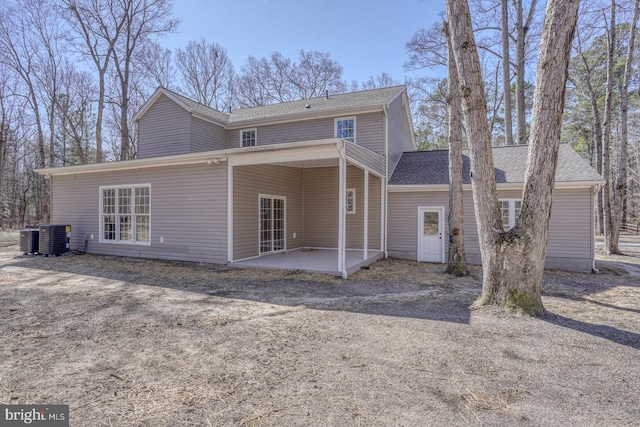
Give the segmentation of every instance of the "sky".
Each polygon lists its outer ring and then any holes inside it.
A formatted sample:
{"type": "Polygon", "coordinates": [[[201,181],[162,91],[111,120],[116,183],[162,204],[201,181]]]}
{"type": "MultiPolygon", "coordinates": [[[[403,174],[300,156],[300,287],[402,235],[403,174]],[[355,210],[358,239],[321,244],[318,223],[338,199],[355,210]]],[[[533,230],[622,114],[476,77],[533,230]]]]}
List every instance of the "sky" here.
{"type": "Polygon", "coordinates": [[[164,37],[160,43],[164,46],[173,49],[180,47],[184,48],[189,41],[204,38],[209,42],[214,42],[225,47],[237,72],[250,55],[257,58],[268,57],[276,50],[296,62],[300,50],[327,52],[343,67],[343,78],[350,83],[353,79],[363,83],[370,77],[386,72],[402,83],[406,75],[423,75],[430,71],[405,72],[403,65],[408,59],[406,44],[418,29],[430,27],[438,18],[440,12],[444,10],[444,0],[395,0],[389,1],[337,0],[174,0],[173,15],[181,21],[177,32],[164,37]]]}

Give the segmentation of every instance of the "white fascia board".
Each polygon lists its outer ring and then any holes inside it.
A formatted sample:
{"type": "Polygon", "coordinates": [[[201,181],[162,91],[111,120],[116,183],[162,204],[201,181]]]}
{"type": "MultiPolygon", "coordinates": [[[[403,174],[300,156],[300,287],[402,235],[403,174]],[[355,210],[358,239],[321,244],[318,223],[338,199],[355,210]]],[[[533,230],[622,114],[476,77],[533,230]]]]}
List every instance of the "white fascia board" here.
{"type": "Polygon", "coordinates": [[[410,133],[412,141],[412,145],[414,149],[414,151],[417,147],[415,132],[413,132],[414,127],[413,124],[410,108],[408,96],[405,89],[405,91],[403,91],[403,97],[405,109],[405,111],[409,125],[410,133]]]}
{"type": "MultiPolygon", "coordinates": [[[[258,146],[201,152],[123,161],[51,168],[35,169],[36,172],[42,175],[69,175],[85,173],[104,172],[166,166],[170,166],[194,164],[216,160],[225,161],[232,157],[237,158],[258,154],[259,158],[271,152],[271,157],[283,161],[288,161],[286,152],[297,149],[296,154],[302,160],[314,159],[312,149],[319,147],[327,147],[331,151],[336,152],[336,143],[342,140],[335,138],[258,146]],[[300,156],[299,152],[306,153],[306,156],[300,156]]],[[[262,163],[254,160],[254,164],[262,163]]],[[[332,157],[337,157],[336,153],[332,157]]],[[[288,156],[294,158],[296,156],[288,156]]]]}
{"type": "Polygon", "coordinates": [[[388,192],[427,192],[448,191],[449,189],[449,184],[431,185],[387,185],[388,192]]]}
{"type": "MultiPolygon", "coordinates": [[[[388,192],[428,192],[449,191],[449,184],[438,184],[436,185],[388,185],[388,192]]],[[[603,183],[599,181],[578,181],[576,182],[559,182],[555,184],[554,188],[559,189],[588,188],[603,183]]],[[[522,190],[524,183],[502,183],[497,185],[497,190],[522,190]]],[[[471,184],[463,184],[463,191],[471,191],[472,187],[471,184]]]]}
{"type": "Polygon", "coordinates": [[[229,165],[234,166],[255,165],[262,164],[283,163],[310,160],[331,159],[338,159],[338,153],[335,144],[320,145],[309,147],[290,148],[285,150],[278,150],[260,151],[234,156],[229,158],[229,165]]]}
{"type": "Polygon", "coordinates": [[[231,120],[228,126],[228,130],[235,130],[250,127],[288,123],[324,118],[339,117],[378,112],[382,111],[382,105],[374,105],[376,106],[339,108],[314,112],[306,112],[299,114],[293,114],[282,116],[277,116],[266,118],[255,118],[236,121],[231,120]]]}

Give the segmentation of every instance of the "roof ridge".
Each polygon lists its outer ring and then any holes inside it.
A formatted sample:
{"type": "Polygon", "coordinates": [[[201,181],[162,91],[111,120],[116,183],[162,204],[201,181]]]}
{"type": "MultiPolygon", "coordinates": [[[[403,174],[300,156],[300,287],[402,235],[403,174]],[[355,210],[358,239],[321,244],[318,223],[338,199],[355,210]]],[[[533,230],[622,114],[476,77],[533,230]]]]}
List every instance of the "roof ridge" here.
{"type": "MultiPolygon", "coordinates": [[[[264,108],[276,106],[281,106],[294,103],[299,103],[305,101],[321,100],[326,99],[326,95],[322,95],[309,98],[302,98],[294,100],[279,102],[257,106],[247,107],[240,108],[233,110],[231,114],[234,112],[252,110],[250,109],[264,108]]],[[[329,94],[329,100],[332,97],[341,97],[359,94],[367,92],[374,92],[392,89],[401,88],[406,88],[406,85],[396,85],[392,86],[370,89],[360,90],[348,92],[329,94]]]]}

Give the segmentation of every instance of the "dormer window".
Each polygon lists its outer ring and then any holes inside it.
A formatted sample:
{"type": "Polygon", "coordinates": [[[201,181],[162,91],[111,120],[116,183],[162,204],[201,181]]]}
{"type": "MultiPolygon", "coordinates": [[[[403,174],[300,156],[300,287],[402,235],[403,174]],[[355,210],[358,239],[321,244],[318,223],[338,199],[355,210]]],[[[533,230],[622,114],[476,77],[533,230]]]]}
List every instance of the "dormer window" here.
{"type": "Polygon", "coordinates": [[[345,118],[339,118],[335,119],[335,137],[354,143],[356,142],[356,131],[355,127],[356,121],[355,117],[349,117],[345,118]]]}
{"type": "Polygon", "coordinates": [[[250,129],[244,129],[240,130],[240,147],[249,147],[257,145],[257,131],[255,127],[250,129]]]}

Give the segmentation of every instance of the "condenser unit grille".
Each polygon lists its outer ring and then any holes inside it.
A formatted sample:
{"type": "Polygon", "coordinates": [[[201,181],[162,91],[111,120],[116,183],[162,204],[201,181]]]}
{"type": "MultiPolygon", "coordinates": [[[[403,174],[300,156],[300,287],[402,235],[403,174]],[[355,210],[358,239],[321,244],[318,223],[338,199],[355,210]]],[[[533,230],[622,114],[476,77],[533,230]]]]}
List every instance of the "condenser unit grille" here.
{"type": "Polygon", "coordinates": [[[29,253],[34,254],[39,251],[39,229],[25,229],[20,231],[20,251],[25,254],[29,253]]]}
{"type": "Polygon", "coordinates": [[[71,226],[69,225],[39,225],[39,253],[46,255],[59,255],[69,251],[69,241],[71,226]]]}

